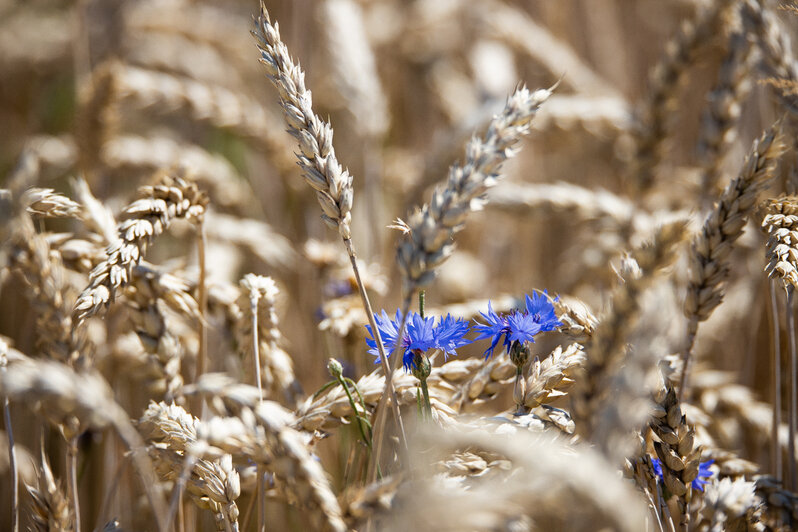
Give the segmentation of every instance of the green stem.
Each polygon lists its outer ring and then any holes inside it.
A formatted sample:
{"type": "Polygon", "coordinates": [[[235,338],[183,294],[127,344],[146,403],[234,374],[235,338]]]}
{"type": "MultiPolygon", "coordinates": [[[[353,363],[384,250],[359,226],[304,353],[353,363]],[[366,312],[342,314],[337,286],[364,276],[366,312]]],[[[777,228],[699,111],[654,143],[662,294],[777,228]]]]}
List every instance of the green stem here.
{"type": "Polygon", "coordinates": [[[364,399],[355,382],[351,379],[347,377],[342,377],[347,384],[351,385],[358,397],[361,405],[365,413],[366,410],[366,404],[364,399]]]}
{"type": "Polygon", "coordinates": [[[343,388],[347,396],[354,413],[361,436],[364,442],[371,449],[371,441],[367,436],[363,426],[363,421],[358,411],[357,407],[346,382],[342,376],[338,376],[337,379],[340,384],[343,388]]]}
{"type": "Polygon", "coordinates": [[[420,290],[418,295],[419,301],[419,314],[421,318],[425,318],[425,290],[420,290]]]}
{"type": "Polygon", "coordinates": [[[432,418],[430,397],[429,396],[427,383],[426,378],[420,380],[420,384],[423,396],[424,405],[424,410],[426,419],[431,420],[432,418]]]}
{"type": "Polygon", "coordinates": [[[328,382],[313,394],[312,399],[314,400],[327,390],[338,383],[336,380],[333,380],[328,382]]]}

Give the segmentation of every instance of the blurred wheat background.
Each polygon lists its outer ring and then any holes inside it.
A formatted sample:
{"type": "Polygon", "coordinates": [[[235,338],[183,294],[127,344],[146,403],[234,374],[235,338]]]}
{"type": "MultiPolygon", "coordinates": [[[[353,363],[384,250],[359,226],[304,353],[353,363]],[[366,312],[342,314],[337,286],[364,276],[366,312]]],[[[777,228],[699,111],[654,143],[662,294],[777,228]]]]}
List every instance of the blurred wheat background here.
{"type": "Polygon", "coordinates": [[[798,68],[793,49],[798,3],[760,0],[277,0],[264,3],[238,0],[0,0],[0,392],[5,404],[0,438],[0,528],[4,530],[668,530],[794,530],[798,525],[796,453],[798,374],[793,291],[798,285],[798,68]],[[499,315],[524,313],[524,296],[544,292],[558,319],[557,329],[483,357],[490,341],[478,340],[446,358],[440,350],[412,354],[432,361],[429,374],[401,369],[401,353],[376,347],[377,365],[366,343],[370,313],[422,311],[428,316],[484,321],[489,302],[499,315]]]}

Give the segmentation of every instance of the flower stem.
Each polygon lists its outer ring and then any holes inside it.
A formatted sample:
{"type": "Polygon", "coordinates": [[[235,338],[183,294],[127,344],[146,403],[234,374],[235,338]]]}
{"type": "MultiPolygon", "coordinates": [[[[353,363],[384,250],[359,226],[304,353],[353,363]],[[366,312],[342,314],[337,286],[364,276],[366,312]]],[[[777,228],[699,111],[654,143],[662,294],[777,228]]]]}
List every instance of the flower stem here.
{"type": "Polygon", "coordinates": [[[341,375],[337,375],[337,380],[344,390],[346,394],[355,416],[361,437],[370,450],[372,446],[371,439],[366,434],[366,432],[363,426],[364,421],[358,411],[357,406],[350,391],[347,383],[341,375]]]}
{"type": "Polygon", "coordinates": [[[522,415],[525,413],[524,406],[524,386],[523,373],[521,367],[516,367],[516,375],[514,384],[513,395],[515,401],[517,406],[516,415],[522,415]]]}
{"type": "Polygon", "coordinates": [[[432,417],[431,404],[428,389],[427,380],[428,379],[424,378],[420,380],[420,385],[423,396],[424,418],[431,421],[432,417]]]}

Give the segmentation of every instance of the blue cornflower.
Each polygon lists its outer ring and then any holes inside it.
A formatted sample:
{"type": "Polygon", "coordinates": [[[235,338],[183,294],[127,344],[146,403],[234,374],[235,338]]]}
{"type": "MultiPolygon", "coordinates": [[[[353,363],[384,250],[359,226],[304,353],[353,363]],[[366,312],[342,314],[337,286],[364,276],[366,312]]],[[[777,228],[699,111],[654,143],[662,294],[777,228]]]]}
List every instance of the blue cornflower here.
{"type": "Polygon", "coordinates": [[[534,342],[534,338],[538,333],[554,330],[563,324],[557,319],[553,304],[545,292],[541,295],[533,293],[532,297],[525,295],[526,305],[524,310],[517,309],[504,316],[497,314],[492,308],[492,304],[488,302],[488,313],[480,313],[487,323],[476,322],[475,330],[480,334],[475,340],[491,338],[491,345],[484,353],[487,359],[491,357],[500,340],[504,336],[503,345],[509,354],[512,343],[517,342],[522,345],[526,342],[534,342]]]}
{"type": "Polygon", "coordinates": [[[541,295],[533,292],[532,296],[525,295],[526,308],[526,312],[533,317],[535,322],[539,324],[542,332],[546,332],[554,330],[563,325],[558,319],[555,312],[554,306],[549,298],[546,289],[541,295]]]}
{"type": "MultiPolygon", "coordinates": [[[[423,318],[415,312],[409,312],[407,321],[400,345],[403,350],[403,366],[408,372],[414,365],[414,351],[426,352],[433,349],[441,349],[445,355],[456,355],[456,349],[472,342],[464,337],[469,331],[469,325],[464,319],[457,319],[449,315],[439,319],[439,323],[435,325],[435,318],[423,318]]],[[[373,314],[387,355],[391,354],[397,344],[398,330],[401,324],[402,314],[398,309],[392,321],[384,310],[381,315],[373,314]]],[[[379,363],[379,354],[370,325],[365,325],[370,337],[366,338],[366,343],[370,348],[368,352],[377,357],[375,363],[379,363]]]]}
{"type": "MultiPolygon", "coordinates": [[[[713,474],[709,467],[714,463],[714,460],[709,460],[700,463],[698,475],[691,483],[693,488],[703,492],[704,491],[703,486],[709,482],[705,479],[709,479],[713,474]]],[[[658,475],[660,479],[664,481],[661,463],[659,459],[652,458],[653,471],[658,475]]]]}

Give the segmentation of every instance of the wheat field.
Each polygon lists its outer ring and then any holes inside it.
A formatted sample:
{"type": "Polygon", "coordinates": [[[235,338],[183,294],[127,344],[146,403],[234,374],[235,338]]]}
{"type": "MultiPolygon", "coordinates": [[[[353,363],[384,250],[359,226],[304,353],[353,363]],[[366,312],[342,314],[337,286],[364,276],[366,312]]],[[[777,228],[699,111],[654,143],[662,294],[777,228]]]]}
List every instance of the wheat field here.
{"type": "Polygon", "coordinates": [[[533,531],[775,531],[798,529],[798,353],[794,293],[798,285],[798,67],[795,52],[798,4],[785,0],[263,0],[28,0],[0,0],[0,395],[4,403],[0,441],[0,529],[12,531],[533,531]]]}

